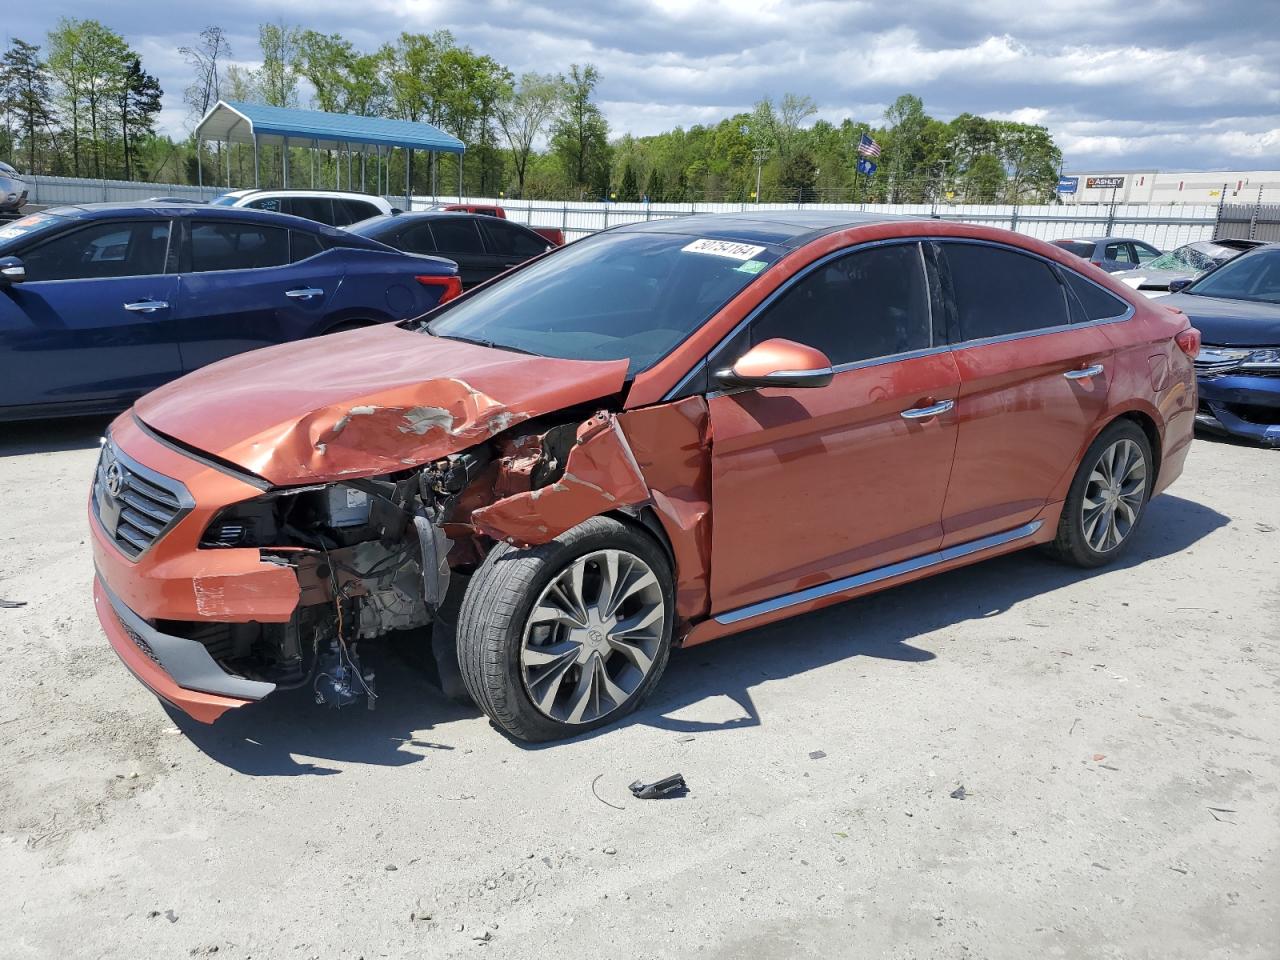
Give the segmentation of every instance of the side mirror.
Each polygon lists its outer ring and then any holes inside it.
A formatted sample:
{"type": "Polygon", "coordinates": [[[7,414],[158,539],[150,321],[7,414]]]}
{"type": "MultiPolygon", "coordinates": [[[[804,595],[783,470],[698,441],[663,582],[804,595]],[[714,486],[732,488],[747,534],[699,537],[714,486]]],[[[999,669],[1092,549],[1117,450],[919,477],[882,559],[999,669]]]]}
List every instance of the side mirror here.
{"type": "Polygon", "coordinates": [[[715,378],[721,386],[728,388],[775,387],[795,388],[800,387],[824,387],[831,383],[834,373],[829,358],[819,350],[790,340],[775,338],[763,342],[750,349],[730,367],[716,372],[715,378]]]}
{"type": "Polygon", "coordinates": [[[26,278],[25,266],[19,257],[10,256],[0,258],[0,283],[14,283],[23,282],[26,278]]]}
{"type": "Polygon", "coordinates": [[[1194,282],[1194,278],[1188,278],[1184,277],[1171,280],[1168,287],[1170,293],[1178,293],[1194,282]]]}

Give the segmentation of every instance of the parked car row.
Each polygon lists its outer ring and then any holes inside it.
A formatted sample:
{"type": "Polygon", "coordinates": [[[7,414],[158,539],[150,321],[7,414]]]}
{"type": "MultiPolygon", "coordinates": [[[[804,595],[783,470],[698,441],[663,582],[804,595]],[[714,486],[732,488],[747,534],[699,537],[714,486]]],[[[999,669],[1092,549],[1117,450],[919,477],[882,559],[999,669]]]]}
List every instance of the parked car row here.
{"type": "Polygon", "coordinates": [[[1263,241],[1249,240],[1222,239],[1213,241],[1202,241],[1186,244],[1147,261],[1141,268],[1117,271],[1114,277],[1150,297],[1157,297],[1169,292],[1170,283],[1180,280],[1191,280],[1224,263],[1245,251],[1263,245],[1263,241]]]}

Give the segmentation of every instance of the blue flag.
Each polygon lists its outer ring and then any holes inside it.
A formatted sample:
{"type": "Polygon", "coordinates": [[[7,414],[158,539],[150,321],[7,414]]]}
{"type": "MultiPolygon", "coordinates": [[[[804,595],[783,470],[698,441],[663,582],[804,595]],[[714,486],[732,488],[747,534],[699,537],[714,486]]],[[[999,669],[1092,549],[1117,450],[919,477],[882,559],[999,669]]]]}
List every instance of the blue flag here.
{"type": "Polygon", "coordinates": [[[877,170],[877,164],[870,160],[864,157],[857,160],[856,167],[857,172],[870,176],[877,170]]]}

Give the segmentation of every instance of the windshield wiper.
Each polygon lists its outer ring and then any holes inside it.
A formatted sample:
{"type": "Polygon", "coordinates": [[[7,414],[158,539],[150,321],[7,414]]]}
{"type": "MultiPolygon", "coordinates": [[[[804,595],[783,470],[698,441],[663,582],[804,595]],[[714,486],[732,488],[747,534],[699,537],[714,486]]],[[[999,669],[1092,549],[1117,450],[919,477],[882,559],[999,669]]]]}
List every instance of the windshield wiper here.
{"type": "Polygon", "coordinates": [[[442,339],[447,339],[479,345],[484,347],[533,356],[541,356],[535,352],[482,338],[458,335],[436,334],[427,328],[427,332],[442,339]]]}

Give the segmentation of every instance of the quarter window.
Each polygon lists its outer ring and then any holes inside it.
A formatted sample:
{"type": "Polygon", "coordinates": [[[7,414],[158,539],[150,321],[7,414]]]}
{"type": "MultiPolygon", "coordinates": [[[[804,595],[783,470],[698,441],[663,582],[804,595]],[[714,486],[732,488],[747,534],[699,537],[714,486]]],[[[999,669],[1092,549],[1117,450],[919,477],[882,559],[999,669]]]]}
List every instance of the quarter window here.
{"type": "Polygon", "coordinates": [[[1130,250],[1129,244],[1125,243],[1114,243],[1106,246],[1104,252],[1104,259],[1121,263],[1132,263],[1133,259],[1130,250]]]}
{"type": "Polygon", "coordinates": [[[1092,321],[1113,318],[1123,315],[1128,309],[1127,303],[1093,283],[1068,270],[1063,270],[1066,281],[1082,308],[1085,320],[1092,321]]]}
{"type": "Polygon", "coordinates": [[[1066,298],[1062,287],[1052,269],[1040,259],[1000,247],[963,243],[941,243],[940,247],[950,275],[952,294],[961,341],[976,340],[1065,325],[1069,322],[1066,298]]]}
{"type": "Polygon", "coordinates": [[[74,279],[93,279],[164,274],[170,229],[169,221],[131,222],[108,221],[70,232],[54,238],[25,253],[22,257],[28,282],[74,279]]]}
{"type": "Polygon", "coordinates": [[[190,271],[204,272],[260,268],[284,265],[289,262],[288,230],[254,223],[202,222],[192,224],[190,238],[190,271]]]}
{"type": "Polygon", "coordinates": [[[323,252],[324,246],[316,235],[294,230],[290,231],[291,253],[291,262],[299,262],[323,252]]]}
{"type": "Polygon", "coordinates": [[[915,242],[876,247],[851,253],[815,269],[780,296],[753,324],[752,344],[783,337],[823,351],[835,365],[925,349],[932,345],[930,302],[921,249],[915,242]]]}
{"type": "Polygon", "coordinates": [[[380,215],[381,211],[374,205],[365,201],[340,198],[335,198],[332,225],[341,227],[380,215]]]}

